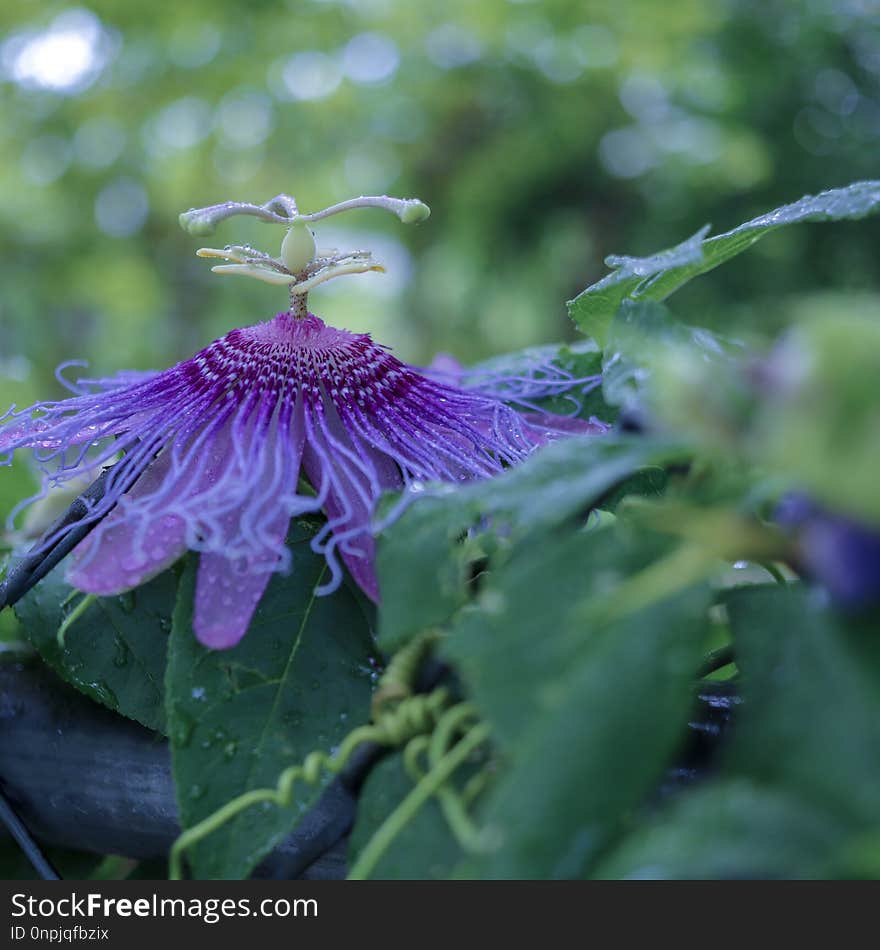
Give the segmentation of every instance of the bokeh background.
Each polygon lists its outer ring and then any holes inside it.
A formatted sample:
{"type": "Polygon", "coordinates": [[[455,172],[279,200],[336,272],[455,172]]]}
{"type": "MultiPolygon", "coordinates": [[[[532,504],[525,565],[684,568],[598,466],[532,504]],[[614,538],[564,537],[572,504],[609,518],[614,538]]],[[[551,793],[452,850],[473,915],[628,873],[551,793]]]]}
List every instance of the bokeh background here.
{"type": "MultiPolygon", "coordinates": [[[[313,295],[313,309],[340,325],[369,330],[409,360],[422,363],[444,350],[467,362],[529,344],[573,337],[563,302],[604,273],[608,253],[646,254],[681,240],[709,221],[718,232],[800,194],[877,175],[880,140],[880,13],[872,0],[618,0],[614,3],[567,0],[449,0],[441,5],[391,0],[299,0],[263,2],[125,0],[76,6],[50,2],[4,3],[0,24],[0,405],[60,394],[52,370],[65,360],[87,359],[94,373],[166,367],[236,325],[265,319],[285,305],[284,291],[251,281],[216,277],[192,254],[199,242],[177,228],[180,210],[229,198],[258,201],[289,190],[308,211],[359,193],[418,195],[434,209],[428,223],[410,229],[377,212],[357,212],[318,232],[326,244],[372,247],[390,272],[340,280],[313,295]]],[[[878,309],[877,222],[779,231],[733,263],[680,293],[675,306],[704,325],[765,333],[784,323],[792,308],[878,309]]],[[[251,243],[275,253],[281,229],[244,220],[227,223],[211,243],[251,243]]],[[[7,477],[0,488],[2,506],[20,489],[7,477]]]]}

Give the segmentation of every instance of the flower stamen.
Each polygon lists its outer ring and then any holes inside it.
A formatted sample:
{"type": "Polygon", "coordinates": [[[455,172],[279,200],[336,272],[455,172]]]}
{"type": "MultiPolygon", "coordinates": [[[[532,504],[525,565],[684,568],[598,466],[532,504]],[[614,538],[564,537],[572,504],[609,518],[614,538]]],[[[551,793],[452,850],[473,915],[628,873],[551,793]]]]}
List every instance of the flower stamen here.
{"type": "Polygon", "coordinates": [[[250,277],[266,283],[290,287],[291,316],[302,318],[309,314],[305,296],[318,285],[336,277],[373,271],[384,272],[385,268],[373,259],[370,252],[361,250],[350,252],[325,251],[318,253],[314,234],[308,224],[340,213],[363,208],[376,208],[394,213],[403,223],[415,223],[425,220],[431,214],[428,206],[416,198],[403,199],[386,196],[363,196],[347,200],[309,214],[300,214],[295,201],[290,195],[280,194],[263,205],[239,202],[228,202],[199,209],[192,209],[180,215],[180,225],[189,233],[200,235],[211,233],[223,220],[236,215],[254,216],[266,222],[288,225],[278,259],[248,246],[229,245],[221,249],[204,247],[196,252],[199,257],[224,259],[227,263],[211,267],[214,273],[250,277]]]}

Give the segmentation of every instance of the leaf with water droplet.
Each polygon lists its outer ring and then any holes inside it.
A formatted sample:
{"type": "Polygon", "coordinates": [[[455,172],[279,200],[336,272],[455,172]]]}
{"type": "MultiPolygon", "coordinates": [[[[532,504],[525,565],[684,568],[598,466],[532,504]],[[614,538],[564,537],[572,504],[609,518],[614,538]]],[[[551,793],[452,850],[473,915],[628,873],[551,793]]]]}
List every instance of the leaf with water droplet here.
{"type": "Polygon", "coordinates": [[[497,569],[521,544],[540,552],[561,527],[580,523],[592,506],[610,509],[626,494],[655,494],[655,486],[640,479],[645,472],[682,457],[683,449],[672,440],[635,439],[608,434],[600,438],[570,438],[554,443],[521,464],[491,480],[473,483],[454,492],[421,499],[381,535],[377,553],[377,569],[383,596],[379,643],[390,655],[411,637],[426,628],[444,625],[473,598],[475,587],[471,582],[475,572],[497,569]]]}
{"type": "Polygon", "coordinates": [[[169,627],[178,585],[179,571],[173,567],[137,590],[113,597],[97,597],[67,629],[62,647],[57,640],[58,628],[68,614],[72,588],[65,582],[62,566],[51,573],[16,605],[15,610],[29,640],[47,663],[64,679],[83,692],[112,709],[153,729],[164,732],[164,673],[167,653],[168,637],[163,627],[169,627]]]}
{"type": "Polygon", "coordinates": [[[135,609],[137,602],[136,592],[133,590],[118,595],[117,600],[121,610],[126,613],[130,613],[135,609]]]}
{"type": "MultiPolygon", "coordinates": [[[[211,651],[198,644],[192,632],[192,610],[197,558],[191,557],[182,579],[171,639],[165,699],[172,731],[172,762],[182,825],[189,828],[238,795],[255,788],[274,787],[282,771],[316,749],[332,749],[351,729],[368,720],[372,683],[360,670],[368,667],[373,645],[369,620],[355,595],[345,585],[329,596],[315,597],[314,587],[326,579],[326,562],[309,547],[315,529],[300,524],[294,528],[289,542],[293,563],[290,575],[273,577],[244,639],[230,651],[211,651]],[[185,745],[175,739],[174,724],[181,718],[195,723],[191,739],[185,745]],[[205,795],[194,799],[189,791],[194,784],[206,786],[205,795]]],[[[199,878],[245,878],[264,855],[292,831],[331,776],[325,775],[318,787],[296,784],[292,805],[282,809],[270,803],[248,810],[192,849],[188,856],[192,873],[199,878]]]]}
{"type": "Polygon", "coordinates": [[[708,228],[702,229],[678,245],[646,258],[615,256],[605,260],[609,267],[615,268],[611,273],[586,289],[567,304],[571,318],[583,332],[604,345],[611,321],[621,303],[626,299],[662,301],[677,289],[696,277],[713,269],[750,247],[767,233],[780,227],[800,222],[819,221],[855,220],[880,211],[880,181],[861,181],[848,186],[811,195],[762,215],[723,234],[707,237],[708,228]]]}

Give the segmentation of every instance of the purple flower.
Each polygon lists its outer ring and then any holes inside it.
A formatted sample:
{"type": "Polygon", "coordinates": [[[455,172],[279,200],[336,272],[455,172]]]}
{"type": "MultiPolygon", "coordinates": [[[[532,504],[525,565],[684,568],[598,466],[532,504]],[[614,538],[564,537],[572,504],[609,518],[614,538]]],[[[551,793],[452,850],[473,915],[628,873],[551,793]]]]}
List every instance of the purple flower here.
{"type": "MultiPolygon", "coordinates": [[[[366,335],[332,328],[312,314],[300,319],[281,312],[273,320],[230,332],[191,358],[163,372],[80,382],[78,396],[7,415],[0,432],[0,462],[9,462],[13,450],[32,446],[50,484],[60,484],[98,466],[112,464],[104,497],[88,515],[96,527],[74,552],[67,579],[76,588],[99,595],[117,594],[143,584],[190,549],[201,551],[194,620],[198,640],[214,648],[231,647],[242,637],[272,572],[291,567],[285,540],[291,518],[323,509],[328,521],[313,543],[327,559],[329,577],[322,591],[333,590],[341,581],[340,557],[364,592],[378,601],[371,519],[379,495],[421,482],[484,479],[519,461],[550,439],[571,432],[602,433],[604,424],[535,413],[520,413],[492,394],[446,385],[405,365],[366,335]]],[[[560,388],[558,378],[547,383],[550,391],[560,388]]]]}
{"type": "Polygon", "coordinates": [[[776,520],[785,528],[794,533],[799,564],[804,573],[825,586],[836,606],[853,611],[863,610],[880,605],[880,531],[875,527],[860,523],[848,517],[829,511],[805,494],[794,492],[783,498],[776,510],[776,520]]]}
{"type": "MultiPolygon", "coordinates": [[[[241,639],[273,572],[290,570],[292,557],[285,543],[291,518],[323,510],[328,520],[312,544],[327,560],[327,577],[318,592],[329,592],[341,583],[343,561],[361,589],[378,601],[371,522],[379,495],[433,481],[456,482],[490,477],[527,457],[536,447],[562,434],[605,432],[604,424],[512,409],[511,399],[529,408],[531,398],[597,382],[572,379],[559,371],[499,381],[497,393],[485,378],[478,389],[452,384],[403,364],[368,335],[335,329],[305,310],[303,293],[293,308],[266,322],[232,331],[187,360],[161,373],[126,373],[110,379],[79,381],[73,397],[6,414],[0,421],[0,464],[9,463],[15,450],[31,447],[45,475],[44,491],[107,465],[105,493],[85,517],[95,527],[73,552],[67,580],[79,590],[110,596],[137,587],[168,567],[188,549],[200,552],[193,626],[199,641],[213,648],[231,647],[241,639]]],[[[309,269],[299,269],[299,280],[309,279],[309,269]]]]}

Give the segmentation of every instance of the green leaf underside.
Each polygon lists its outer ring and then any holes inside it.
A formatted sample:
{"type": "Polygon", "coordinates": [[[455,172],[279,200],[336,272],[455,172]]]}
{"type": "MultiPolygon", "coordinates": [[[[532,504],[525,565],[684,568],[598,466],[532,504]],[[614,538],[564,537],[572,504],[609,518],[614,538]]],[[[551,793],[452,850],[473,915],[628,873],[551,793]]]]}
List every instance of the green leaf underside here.
{"type": "MultiPolygon", "coordinates": [[[[310,550],[311,531],[298,526],[289,540],[293,558],[292,577],[273,576],[245,638],[232,650],[211,652],[196,642],[191,623],[197,560],[191,556],[186,567],[175,612],[166,682],[166,698],[174,777],[182,825],[187,829],[239,795],[251,789],[274,787],[282,770],[301,761],[313,750],[330,751],[348,732],[368,719],[373,679],[371,629],[358,600],[345,586],[328,596],[317,597],[313,588],[326,580],[326,560],[310,550]]],[[[317,788],[298,783],[291,806],[256,805],[192,848],[188,855],[193,876],[212,879],[246,877],[261,859],[292,831],[330,777],[325,775],[317,788]]]]}
{"type": "Polygon", "coordinates": [[[486,558],[497,560],[521,544],[537,544],[537,539],[560,526],[583,518],[593,506],[612,508],[626,487],[653,494],[662,486],[662,472],[656,467],[686,454],[677,444],[608,435],[595,438],[564,439],[537,452],[531,459],[491,481],[469,485],[447,494],[418,500],[379,541],[377,564],[383,595],[379,642],[382,649],[390,653],[417,631],[447,622],[472,597],[471,577],[475,564],[486,558]],[[634,478],[641,472],[649,478],[634,478]]]}
{"type": "Polygon", "coordinates": [[[692,701],[692,683],[707,630],[708,585],[682,586],[649,606],[602,623],[591,616],[590,607],[600,598],[613,597],[616,588],[667,552],[668,544],[654,537],[631,542],[611,527],[590,531],[575,531],[538,553],[524,549],[488,580],[476,608],[463,612],[443,647],[482,714],[493,724],[505,769],[481,816],[499,843],[492,853],[467,861],[460,873],[492,878],[565,878],[582,876],[623,825],[629,812],[655,789],[680,742],[692,701]]]}
{"type": "MultiPolygon", "coordinates": [[[[623,484],[660,470],[652,467],[682,456],[682,447],[643,439],[612,436],[558,442],[490,483],[466,486],[449,495],[421,500],[389,531],[380,548],[379,565],[384,594],[380,643],[393,650],[417,630],[444,623],[450,630],[440,647],[492,729],[505,767],[480,816],[502,843],[491,853],[462,861],[456,875],[487,877],[571,877],[584,872],[619,830],[627,813],[655,788],[683,733],[692,698],[692,680],[707,633],[708,588],[680,586],[649,608],[606,624],[590,620],[590,606],[607,597],[612,605],[615,589],[670,552],[670,543],[654,535],[632,539],[612,527],[582,527],[589,508],[619,499],[623,484]],[[477,563],[483,572],[476,586],[471,577],[477,563]]],[[[661,478],[635,484],[634,489],[653,494],[663,486],[661,478]]]]}
{"type": "Polygon", "coordinates": [[[603,394],[608,403],[617,406],[638,405],[644,383],[651,379],[651,368],[661,360],[670,358],[678,350],[687,350],[688,354],[713,363],[730,359],[729,353],[742,348],[705,330],[680,323],[666,307],[653,301],[635,301],[625,300],[610,322],[607,342],[603,358],[603,394]]]}
{"type": "Polygon", "coordinates": [[[172,568],[136,590],[114,597],[97,597],[67,629],[63,646],[58,643],[58,628],[84,595],[70,587],[64,580],[63,566],[54,570],[18,603],[15,609],[28,638],[46,663],[65,680],[87,695],[111,709],[152,729],[165,731],[164,676],[172,611],[178,583],[178,571],[172,568]]]}
{"type": "Polygon", "coordinates": [[[725,233],[707,239],[708,226],[675,247],[645,258],[609,257],[606,262],[614,271],[589,287],[568,303],[570,317],[584,333],[604,346],[611,319],[625,298],[661,301],[692,279],[715,268],[748,248],[766,234],[783,226],[796,223],[859,219],[875,213],[880,207],[880,181],[862,181],[845,187],[826,191],[814,196],[808,195],[795,202],[766,213],[725,233]]]}

